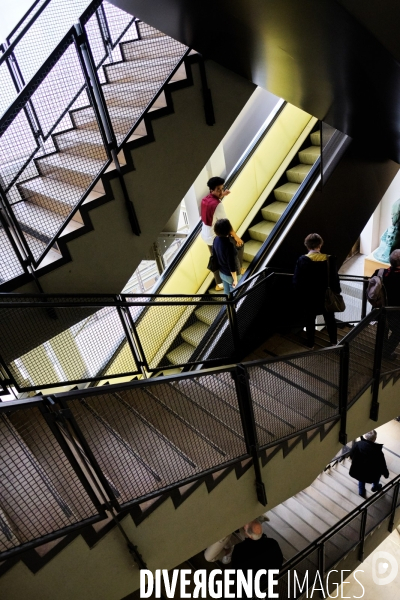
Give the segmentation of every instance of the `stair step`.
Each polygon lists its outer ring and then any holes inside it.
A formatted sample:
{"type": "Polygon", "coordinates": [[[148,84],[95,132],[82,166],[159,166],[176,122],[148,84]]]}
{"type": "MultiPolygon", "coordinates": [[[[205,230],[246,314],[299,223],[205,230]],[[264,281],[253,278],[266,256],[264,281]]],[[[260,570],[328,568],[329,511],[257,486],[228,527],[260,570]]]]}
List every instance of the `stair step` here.
{"type": "Polygon", "coordinates": [[[25,201],[14,205],[13,207],[13,211],[18,221],[21,225],[24,231],[28,232],[35,238],[37,238],[44,243],[48,244],[63,224],[65,220],[65,218],[32,202],[25,201]]]}
{"type": "Polygon", "coordinates": [[[98,160],[92,158],[80,156],[65,151],[48,155],[37,159],[36,163],[41,175],[61,181],[71,185],[86,188],[90,186],[94,178],[104,168],[104,161],[98,160]]]}
{"type": "Polygon", "coordinates": [[[270,221],[276,223],[281,217],[283,213],[286,209],[289,203],[282,201],[277,201],[270,204],[261,210],[263,218],[267,221],[270,221]]]}
{"type": "Polygon", "coordinates": [[[219,420],[208,411],[206,411],[195,402],[191,401],[189,396],[179,391],[178,386],[168,385],[152,385],[152,392],[167,408],[184,421],[208,440],[225,455],[234,457],[246,453],[246,448],[243,435],[230,430],[226,423],[219,420]]]}
{"type": "Polygon", "coordinates": [[[39,177],[21,184],[19,188],[23,196],[29,203],[33,203],[64,218],[68,216],[86,191],[86,188],[74,186],[59,180],[54,179],[47,177],[39,177]]]}
{"type": "Polygon", "coordinates": [[[137,25],[139,33],[141,39],[149,39],[157,37],[164,37],[165,35],[164,33],[160,31],[148,24],[143,22],[138,22],[137,25]]]}
{"type": "Polygon", "coordinates": [[[300,164],[286,171],[286,175],[289,182],[301,184],[304,180],[312,168],[312,164],[308,165],[309,164],[300,164]]]}
{"type": "Polygon", "coordinates": [[[274,190],[274,196],[276,200],[284,202],[289,203],[298,190],[300,186],[299,184],[289,182],[275,189],[274,190]]]}
{"type": "Polygon", "coordinates": [[[187,48],[186,46],[165,35],[161,35],[148,39],[137,40],[121,43],[121,52],[124,60],[131,61],[146,58],[157,58],[161,56],[179,56],[184,54],[187,48]]]}
{"type": "Polygon", "coordinates": [[[299,152],[298,155],[299,159],[301,163],[306,164],[313,165],[320,155],[320,147],[318,146],[311,146],[299,152]]]}
{"type": "Polygon", "coordinates": [[[268,514],[270,521],[266,525],[273,528],[276,531],[278,531],[282,538],[283,538],[295,548],[297,552],[303,550],[308,544],[308,540],[291,526],[291,524],[285,521],[272,510],[268,514]]]}
{"type": "MultiPolygon", "coordinates": [[[[146,101],[144,98],[141,105],[135,106],[110,106],[108,110],[115,133],[127,134],[142,114],[147,105],[146,101]]],[[[89,130],[98,131],[98,126],[96,116],[92,110],[85,109],[74,113],[74,122],[80,130],[89,130]]]]}
{"type": "Polygon", "coordinates": [[[244,253],[243,255],[244,259],[250,263],[254,258],[262,246],[262,243],[259,241],[253,240],[244,243],[244,253]]]}
{"type": "Polygon", "coordinates": [[[120,396],[135,409],[150,423],[168,439],[188,457],[192,460],[199,469],[206,469],[223,461],[223,455],[215,448],[213,444],[202,436],[191,427],[189,423],[185,422],[158,400],[155,394],[146,392],[142,390],[134,391],[130,390],[121,392],[120,396]]]}
{"type": "Polygon", "coordinates": [[[174,365],[180,365],[189,362],[195,348],[192,345],[185,342],[173,350],[169,352],[166,356],[170,363],[174,365]]]}
{"type": "MultiPolygon", "coordinates": [[[[260,242],[264,242],[270,234],[275,224],[272,220],[264,220],[249,228],[248,231],[252,240],[255,240],[260,242]]],[[[246,244],[249,242],[245,242],[245,253],[246,251],[246,244]]],[[[263,215],[264,218],[264,212],[263,215]]]]}
{"type": "MultiPolygon", "coordinates": [[[[243,428],[240,414],[236,400],[230,403],[224,401],[204,384],[206,379],[211,386],[212,384],[211,377],[202,377],[198,379],[183,379],[172,384],[175,388],[212,414],[218,419],[225,423],[242,438],[243,436],[243,428]]],[[[214,390],[218,391],[218,387],[214,386],[214,390]]]]}
{"type": "Polygon", "coordinates": [[[321,143],[321,134],[320,130],[318,130],[310,134],[310,138],[312,145],[314,145],[320,147],[321,143]]]}
{"type": "Polygon", "coordinates": [[[97,397],[88,400],[88,404],[109,423],[112,428],[126,441],[136,454],[156,472],[165,485],[172,483],[182,478],[191,476],[194,472],[194,466],[178,449],[157,430],[153,427],[131,407],[125,404],[123,398],[116,394],[117,397],[97,397]]]}
{"type": "Polygon", "coordinates": [[[213,323],[221,310],[221,306],[215,305],[216,306],[208,305],[203,305],[201,308],[196,310],[195,313],[196,317],[202,322],[209,326],[213,323]]]}
{"type": "Polygon", "coordinates": [[[108,159],[100,131],[82,130],[75,129],[70,131],[56,134],[53,137],[56,147],[60,150],[67,150],[78,156],[82,155],[89,158],[93,158],[104,161],[105,164],[108,159]]]}
{"type": "Polygon", "coordinates": [[[198,321],[186,329],[181,332],[181,336],[184,340],[186,342],[191,345],[195,348],[199,345],[201,341],[206,334],[209,328],[208,325],[200,321],[198,321]]]}
{"type": "Polygon", "coordinates": [[[308,522],[302,519],[297,512],[292,512],[286,502],[278,505],[267,514],[271,519],[271,514],[276,514],[284,521],[290,524],[290,526],[310,543],[320,535],[319,529],[312,526],[310,519],[308,522]]]}
{"type": "Polygon", "coordinates": [[[159,80],[162,75],[167,76],[177,64],[177,57],[165,57],[153,59],[152,58],[126,62],[122,63],[108,64],[103,67],[106,74],[107,82],[113,83],[118,82],[138,82],[159,80]]]}
{"type": "MultiPolygon", "coordinates": [[[[153,81],[118,83],[106,83],[102,85],[102,90],[109,110],[119,107],[126,111],[131,107],[135,107],[147,105],[157,92],[162,88],[165,78],[161,78],[153,81]]],[[[82,111],[71,111],[75,121],[75,114],[82,111]]]]}

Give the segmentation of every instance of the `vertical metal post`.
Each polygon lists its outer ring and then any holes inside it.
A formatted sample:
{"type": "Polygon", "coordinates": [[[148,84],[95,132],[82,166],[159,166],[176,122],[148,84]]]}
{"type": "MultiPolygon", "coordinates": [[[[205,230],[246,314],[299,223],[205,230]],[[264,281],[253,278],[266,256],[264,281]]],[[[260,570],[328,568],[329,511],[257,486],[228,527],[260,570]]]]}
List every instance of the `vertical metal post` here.
{"type": "Polygon", "coordinates": [[[367,311],[367,296],[366,292],[367,292],[368,281],[364,279],[363,284],[362,298],[361,315],[361,320],[365,318],[367,311]]]}
{"type": "Polygon", "coordinates": [[[113,160],[120,183],[129,220],[133,233],[139,236],[141,231],[134,207],[129,195],[118,158],[118,146],[107,107],[99,80],[91,51],[84,28],[79,23],[74,26],[76,34],[74,38],[78,56],[84,76],[87,88],[105,146],[108,154],[113,160]]]}
{"type": "Polygon", "coordinates": [[[232,360],[235,362],[239,360],[240,346],[240,335],[238,325],[236,309],[236,300],[232,298],[232,294],[229,294],[226,305],[227,313],[233,341],[234,355],[232,360]]]}
{"type": "Polygon", "coordinates": [[[113,58],[112,53],[113,48],[111,34],[109,28],[107,19],[103,4],[102,3],[96,11],[96,16],[105,50],[109,58],[110,62],[113,62],[113,58]]]}
{"type": "Polygon", "coordinates": [[[365,535],[366,530],[367,512],[367,508],[363,510],[362,515],[360,529],[360,544],[358,558],[360,562],[363,562],[364,558],[365,535]]]}
{"type": "Polygon", "coordinates": [[[391,509],[391,514],[389,523],[388,527],[388,531],[391,532],[393,531],[396,509],[397,509],[397,505],[399,492],[400,482],[397,482],[397,483],[394,488],[394,490],[391,509]]]}
{"type": "Polygon", "coordinates": [[[248,380],[249,376],[247,371],[243,364],[238,364],[234,373],[234,377],[240,413],[247,451],[252,456],[255,475],[255,483],[258,502],[264,506],[268,505],[265,488],[262,477],[259,459],[259,449],[250,389],[248,380]]]}
{"type": "MultiPolygon", "coordinates": [[[[323,581],[325,570],[325,542],[324,542],[319,546],[318,547],[318,570],[320,577],[321,581],[323,581]]],[[[321,598],[326,598],[321,589],[320,594],[319,594],[321,598]]]]}
{"type": "Polygon", "coordinates": [[[382,358],[386,324],[386,312],[385,308],[381,308],[378,318],[378,324],[376,338],[374,359],[373,372],[372,402],[370,412],[370,419],[376,421],[378,420],[379,410],[379,404],[378,400],[380,383],[380,378],[382,358]]]}
{"type": "Polygon", "coordinates": [[[215,118],[212,99],[211,91],[208,87],[205,65],[203,56],[199,54],[199,66],[202,89],[204,108],[205,116],[207,125],[211,126],[215,124],[215,118]]]}
{"type": "Polygon", "coordinates": [[[339,440],[341,444],[346,445],[347,443],[347,434],[346,430],[347,426],[347,414],[348,392],[349,370],[349,344],[346,342],[340,352],[340,362],[339,385],[339,403],[340,425],[339,440]]]}
{"type": "MultiPolygon", "coordinates": [[[[145,353],[142,345],[140,339],[136,326],[134,322],[128,306],[121,308],[127,320],[128,330],[131,333],[135,348],[135,359],[138,358],[137,362],[141,369],[143,377],[147,379],[147,374],[145,370],[149,371],[150,370],[147,362],[145,353]]],[[[119,299],[124,303],[126,303],[126,298],[123,296],[119,296],[119,299]]]]}

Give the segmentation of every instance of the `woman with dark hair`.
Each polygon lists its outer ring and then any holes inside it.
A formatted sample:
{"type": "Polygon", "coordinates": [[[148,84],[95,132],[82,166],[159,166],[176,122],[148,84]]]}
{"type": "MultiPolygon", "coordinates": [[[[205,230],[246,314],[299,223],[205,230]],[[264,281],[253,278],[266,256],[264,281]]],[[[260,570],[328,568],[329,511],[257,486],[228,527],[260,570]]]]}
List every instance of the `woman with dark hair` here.
{"type": "Polygon", "coordinates": [[[316,316],[322,314],[324,318],[331,344],[337,345],[337,327],[334,313],[325,311],[325,296],[328,285],[334,293],[340,293],[341,291],[335,257],[321,253],[323,238],[318,234],[314,233],[307,236],[303,242],[309,252],[299,258],[296,265],[293,280],[294,286],[301,300],[304,313],[307,337],[307,344],[310,348],[314,348],[315,332],[315,322],[316,316]]]}
{"type": "Polygon", "coordinates": [[[241,276],[240,271],[240,265],[238,257],[238,253],[235,245],[231,243],[230,238],[232,227],[228,219],[218,219],[214,226],[214,232],[216,236],[213,242],[213,253],[218,262],[219,268],[219,272],[223,285],[224,293],[229,294],[236,286],[241,276]]]}

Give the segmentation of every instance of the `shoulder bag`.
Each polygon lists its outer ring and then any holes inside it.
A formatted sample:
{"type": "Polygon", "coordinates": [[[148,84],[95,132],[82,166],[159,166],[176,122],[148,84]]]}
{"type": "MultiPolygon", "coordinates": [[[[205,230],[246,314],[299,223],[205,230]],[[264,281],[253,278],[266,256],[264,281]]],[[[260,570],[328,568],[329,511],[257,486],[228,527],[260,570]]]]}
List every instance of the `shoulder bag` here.
{"type": "Polygon", "coordinates": [[[327,284],[327,288],[325,294],[325,299],[324,304],[326,312],[341,312],[345,311],[346,307],[344,300],[341,294],[333,292],[330,286],[330,255],[327,258],[327,278],[328,276],[327,284]]]}

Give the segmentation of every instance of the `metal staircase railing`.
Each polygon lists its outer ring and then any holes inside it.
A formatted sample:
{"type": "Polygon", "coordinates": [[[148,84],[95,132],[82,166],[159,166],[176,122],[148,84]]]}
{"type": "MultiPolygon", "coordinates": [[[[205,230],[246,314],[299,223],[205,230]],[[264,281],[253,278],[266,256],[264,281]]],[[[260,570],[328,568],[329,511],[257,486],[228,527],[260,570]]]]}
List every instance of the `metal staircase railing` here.
{"type": "MultiPolygon", "coordinates": [[[[263,504],[267,503],[259,462],[262,451],[312,431],[340,421],[340,442],[346,443],[346,420],[348,409],[368,386],[379,387],[383,375],[398,378],[400,374],[400,358],[388,354],[392,344],[391,335],[400,336],[400,308],[389,308],[371,312],[340,345],[315,352],[306,352],[277,358],[85,390],[77,390],[0,404],[0,457],[1,469],[9,474],[0,493],[0,555],[3,559],[102,518],[107,506],[118,512],[176,489],[251,458],[255,472],[257,498],[263,504]],[[104,497],[99,501],[96,487],[99,483],[104,497]],[[341,358],[346,354],[350,357],[346,362],[341,358]]],[[[395,488],[397,504],[398,482],[397,478],[338,526],[319,539],[315,548],[308,548],[307,560],[316,549],[323,554],[323,544],[351,520],[366,522],[369,507],[395,488]]],[[[20,321],[22,303],[8,303],[6,312],[20,321]]],[[[378,397],[372,397],[371,418],[378,419],[378,397]]],[[[61,306],[70,309],[72,304],[64,301],[61,306]]],[[[123,309],[122,302],[113,309],[123,309]]],[[[69,349],[65,339],[64,352],[69,349]]]]}
{"type": "Polygon", "coordinates": [[[34,67],[19,60],[19,50],[47,14],[51,6],[56,6],[57,0],[49,4],[44,3],[37,11],[28,24],[19,31],[0,57],[0,79],[6,69],[15,91],[9,104],[0,120],[0,252],[4,257],[1,276],[3,282],[29,271],[34,272],[79,208],[86,200],[102,196],[94,189],[104,171],[114,164],[120,182],[133,233],[140,235],[140,227],[122,175],[119,152],[145,114],[154,106],[163,90],[179,68],[188,53],[188,48],[133,18],[107,2],[85,2],[85,10],[77,26],[70,27],[50,53],[48,44],[44,56],[39,55],[34,67]]]}
{"type": "MultiPolygon", "coordinates": [[[[154,375],[161,370],[179,367],[187,369],[198,366],[209,367],[236,361],[242,357],[247,336],[259,319],[265,321],[267,314],[280,315],[285,296],[292,296],[291,276],[265,269],[249,279],[229,297],[222,295],[216,298],[208,294],[187,296],[181,295],[90,295],[58,294],[52,295],[6,294],[0,295],[0,364],[2,368],[4,384],[12,386],[19,392],[32,391],[60,386],[108,381],[122,377],[141,375],[154,375]],[[168,356],[181,343],[179,332],[198,322],[199,316],[209,327],[202,341],[202,353],[181,364],[169,362],[168,356]],[[54,366],[57,354],[62,356],[63,368],[54,366]],[[61,349],[69,341],[68,354],[61,349]],[[7,317],[11,309],[14,318],[7,317]]],[[[363,319],[365,278],[352,278],[351,296],[344,294],[346,302],[353,301],[346,313],[336,314],[340,323],[357,323],[363,319]]],[[[298,319],[292,310],[291,323],[296,326],[298,319]]]]}

